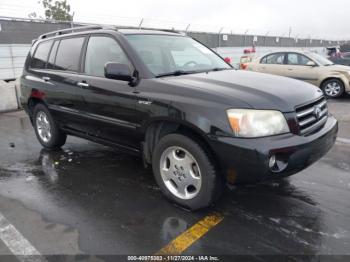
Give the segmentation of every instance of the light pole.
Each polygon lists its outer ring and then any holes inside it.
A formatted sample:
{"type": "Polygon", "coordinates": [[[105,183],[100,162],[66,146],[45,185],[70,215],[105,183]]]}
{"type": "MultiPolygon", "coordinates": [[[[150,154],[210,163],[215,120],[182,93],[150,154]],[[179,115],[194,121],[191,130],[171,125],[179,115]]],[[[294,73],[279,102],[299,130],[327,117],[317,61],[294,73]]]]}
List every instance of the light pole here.
{"type": "Polygon", "coordinates": [[[218,38],[219,36],[218,41],[218,47],[220,47],[221,43],[221,33],[224,28],[225,27],[221,27],[218,33],[218,38]]]}
{"type": "Polygon", "coordinates": [[[280,38],[280,47],[282,47],[283,37],[284,39],[285,34],[285,32],[280,38]]]}
{"type": "Polygon", "coordinates": [[[264,45],[266,48],[266,43],[267,37],[270,32],[271,31],[267,31],[267,32],[264,37],[264,45]]]}
{"type": "Polygon", "coordinates": [[[296,35],[294,39],[295,45],[296,47],[298,43],[298,39],[299,35],[300,34],[296,35]]]}
{"type": "Polygon", "coordinates": [[[72,14],[71,27],[72,29],[74,26],[74,22],[73,21],[75,13],[74,11],[72,14]]]}
{"type": "MultiPolygon", "coordinates": [[[[309,46],[311,46],[312,40],[312,36],[310,33],[309,38],[309,46]]],[[[306,48],[307,46],[307,40],[306,42],[306,48]]]]}
{"type": "Polygon", "coordinates": [[[246,37],[249,30],[250,29],[247,29],[244,34],[244,43],[243,44],[245,48],[246,46],[246,37]]]}

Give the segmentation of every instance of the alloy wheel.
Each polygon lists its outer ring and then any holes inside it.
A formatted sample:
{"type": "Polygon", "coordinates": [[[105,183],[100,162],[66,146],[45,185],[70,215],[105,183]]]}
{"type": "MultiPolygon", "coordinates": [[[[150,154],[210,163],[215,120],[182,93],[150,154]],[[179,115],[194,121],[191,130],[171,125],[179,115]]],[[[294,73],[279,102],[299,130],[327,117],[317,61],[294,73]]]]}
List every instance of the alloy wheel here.
{"type": "Polygon", "coordinates": [[[39,136],[42,140],[42,141],[46,143],[49,142],[52,136],[51,130],[51,126],[47,115],[45,112],[41,111],[37,113],[36,120],[36,126],[39,136]]]}
{"type": "Polygon", "coordinates": [[[334,81],[330,82],[325,86],[324,91],[325,92],[327,96],[334,97],[338,95],[341,91],[341,87],[339,83],[334,81]]]}
{"type": "Polygon", "coordinates": [[[186,150],[177,146],[173,146],[166,149],[162,154],[160,160],[160,171],[162,179],[167,188],[172,194],[181,199],[189,200],[197,196],[200,190],[202,182],[201,173],[199,166],[195,158],[186,150]]]}

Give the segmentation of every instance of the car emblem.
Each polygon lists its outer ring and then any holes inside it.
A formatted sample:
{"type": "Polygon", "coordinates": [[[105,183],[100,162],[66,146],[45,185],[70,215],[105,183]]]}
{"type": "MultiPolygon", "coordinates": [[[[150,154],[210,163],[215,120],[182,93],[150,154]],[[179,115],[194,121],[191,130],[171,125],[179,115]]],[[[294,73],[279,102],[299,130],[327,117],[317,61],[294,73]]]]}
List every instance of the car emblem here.
{"type": "Polygon", "coordinates": [[[320,119],[321,118],[322,110],[320,106],[316,106],[314,109],[314,113],[313,111],[315,117],[317,118],[315,119],[320,119]]]}

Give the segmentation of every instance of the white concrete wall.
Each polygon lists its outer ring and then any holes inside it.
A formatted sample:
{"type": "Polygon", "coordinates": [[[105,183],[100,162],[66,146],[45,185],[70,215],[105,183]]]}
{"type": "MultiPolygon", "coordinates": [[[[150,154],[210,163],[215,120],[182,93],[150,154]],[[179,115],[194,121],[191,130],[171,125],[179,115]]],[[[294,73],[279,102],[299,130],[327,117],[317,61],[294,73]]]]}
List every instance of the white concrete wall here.
{"type": "Polygon", "coordinates": [[[4,81],[0,81],[0,112],[2,112],[19,109],[18,108],[18,103],[16,91],[15,82],[11,82],[7,83],[4,81]]]}
{"type": "Polygon", "coordinates": [[[22,74],[23,70],[23,66],[26,58],[30,49],[31,45],[17,44],[12,44],[8,45],[0,44],[0,80],[5,80],[18,78],[22,74]]]}

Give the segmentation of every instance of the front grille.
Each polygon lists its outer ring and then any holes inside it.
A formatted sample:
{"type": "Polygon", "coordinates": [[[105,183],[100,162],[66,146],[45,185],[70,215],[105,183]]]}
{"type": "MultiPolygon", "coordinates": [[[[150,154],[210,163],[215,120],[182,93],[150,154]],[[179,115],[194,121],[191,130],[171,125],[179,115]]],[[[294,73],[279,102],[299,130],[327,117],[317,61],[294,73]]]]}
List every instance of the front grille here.
{"type": "Polygon", "coordinates": [[[300,135],[306,136],[312,134],[316,132],[323,127],[327,120],[328,116],[328,111],[326,99],[323,97],[315,101],[305,105],[297,107],[296,110],[297,119],[299,127],[300,135]]]}

